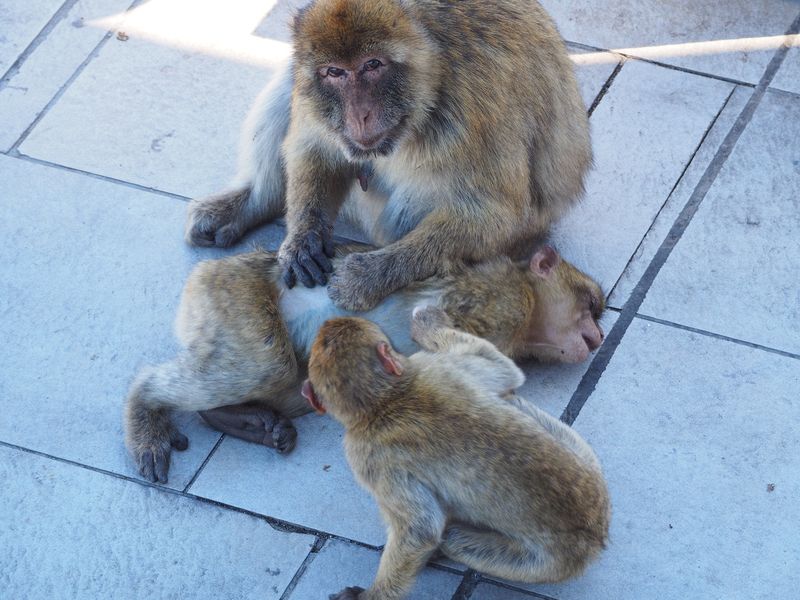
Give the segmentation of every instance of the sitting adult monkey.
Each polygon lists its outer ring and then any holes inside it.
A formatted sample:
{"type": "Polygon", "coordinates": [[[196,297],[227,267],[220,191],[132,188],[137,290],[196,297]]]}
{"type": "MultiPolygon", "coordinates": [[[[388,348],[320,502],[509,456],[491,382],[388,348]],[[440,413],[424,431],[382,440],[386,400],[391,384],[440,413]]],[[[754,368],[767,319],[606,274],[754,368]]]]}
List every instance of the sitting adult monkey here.
{"type": "Polygon", "coordinates": [[[289,287],[298,280],[308,287],[325,284],[332,269],[332,227],[337,214],[358,225],[382,249],[350,256],[330,278],[328,293],[341,308],[364,311],[407,283],[445,272],[454,262],[481,260],[503,254],[518,258],[529,256],[533,242],[580,196],[591,155],[587,115],[564,44],[549,16],[535,0],[516,0],[445,2],[430,0],[318,0],[298,13],[294,23],[293,61],[269,85],[253,109],[244,134],[242,166],[232,191],[191,202],[185,237],[193,244],[228,246],[253,227],[286,213],[288,232],[278,255],[289,287]]]}
{"type": "Polygon", "coordinates": [[[526,582],[556,582],[579,574],[604,548],[608,535],[611,503],[599,463],[591,448],[574,430],[512,393],[525,381],[522,372],[490,342],[452,328],[446,314],[438,308],[415,309],[411,335],[424,350],[409,357],[396,352],[376,324],[353,317],[330,320],[321,329],[313,346],[303,393],[317,411],[327,411],[344,425],[346,456],[358,480],[374,495],[389,530],[376,579],[368,590],[351,587],[330,598],[338,600],[398,600],[405,597],[419,571],[437,548],[450,558],[491,576],[526,582]]]}

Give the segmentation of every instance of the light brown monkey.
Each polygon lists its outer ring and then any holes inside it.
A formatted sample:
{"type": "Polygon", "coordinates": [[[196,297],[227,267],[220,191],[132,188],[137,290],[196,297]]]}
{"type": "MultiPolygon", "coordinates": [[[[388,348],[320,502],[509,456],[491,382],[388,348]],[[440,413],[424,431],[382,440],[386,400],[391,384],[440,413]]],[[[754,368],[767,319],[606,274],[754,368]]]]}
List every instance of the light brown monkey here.
{"type": "MultiPolygon", "coordinates": [[[[171,422],[170,410],[198,410],[207,422],[221,431],[286,452],[294,446],[296,433],[289,419],[309,410],[298,392],[314,337],[325,319],[352,314],[335,306],[323,288],[286,287],[275,254],[261,251],[200,263],[193,272],[184,289],[176,324],[177,335],[184,348],[172,362],[145,369],[133,383],[126,405],[126,442],[142,475],[151,480],[166,482],[171,448],[184,449],[188,443],[171,422]]],[[[516,262],[502,257],[481,265],[466,266],[446,276],[420,281],[392,294],[376,308],[361,315],[383,326],[396,348],[408,354],[417,350],[407,329],[411,312],[417,304],[434,304],[445,310],[461,328],[494,341],[508,356],[567,362],[582,362],[601,342],[603,334],[597,322],[604,307],[604,297],[598,285],[546,246],[536,252],[530,262],[516,262]]],[[[343,256],[357,248],[341,246],[338,253],[343,256]]]]}
{"type": "Polygon", "coordinates": [[[381,250],[352,255],[338,267],[327,289],[337,305],[350,310],[369,310],[388,294],[416,280],[444,273],[461,261],[479,261],[503,254],[529,257],[533,243],[581,194],[591,155],[587,115],[565,47],[549,16],[535,0],[516,0],[444,2],[433,0],[318,0],[299,13],[294,24],[293,58],[259,98],[245,128],[241,170],[231,192],[191,202],[186,239],[195,244],[226,246],[238,240],[246,230],[286,212],[288,233],[278,255],[290,288],[298,280],[308,287],[325,284],[332,269],[332,226],[337,214],[358,225],[381,250]]]}
{"type": "Polygon", "coordinates": [[[555,582],[580,574],[606,545],[610,516],[610,501],[599,463],[589,446],[574,430],[512,393],[525,379],[518,367],[489,342],[451,327],[446,313],[431,307],[415,312],[411,335],[424,350],[408,357],[395,351],[376,324],[357,318],[337,318],[324,323],[312,348],[304,394],[318,411],[331,413],[346,429],[344,444],[348,460],[359,482],[374,495],[389,531],[376,578],[368,591],[352,586],[330,597],[337,600],[399,600],[406,595],[419,571],[438,547],[446,556],[485,574],[522,582],[555,582]]]}

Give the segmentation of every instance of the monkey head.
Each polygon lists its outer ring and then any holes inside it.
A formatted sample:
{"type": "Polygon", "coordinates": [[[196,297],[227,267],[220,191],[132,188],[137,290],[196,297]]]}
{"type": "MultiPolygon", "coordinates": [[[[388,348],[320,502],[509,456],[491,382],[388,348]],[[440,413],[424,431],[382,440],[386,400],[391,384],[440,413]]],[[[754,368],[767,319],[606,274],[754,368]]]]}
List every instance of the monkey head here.
{"type": "Polygon", "coordinates": [[[525,333],[524,353],[545,361],[576,363],[586,360],[591,352],[597,349],[603,341],[604,334],[598,322],[605,307],[605,296],[597,283],[566,261],[562,260],[557,252],[550,246],[544,246],[537,251],[530,260],[529,276],[533,279],[537,299],[531,321],[525,333]]]}
{"type": "Polygon", "coordinates": [[[390,0],[318,0],[297,14],[293,24],[295,92],[312,110],[319,123],[334,139],[349,160],[356,161],[390,154],[408,132],[423,121],[435,100],[436,56],[434,45],[401,2],[390,0]]]}
{"type": "Polygon", "coordinates": [[[385,335],[378,326],[368,320],[352,317],[330,319],[324,323],[317,335],[311,350],[308,369],[309,378],[303,384],[302,393],[313,409],[320,413],[330,412],[334,417],[346,424],[369,415],[382,400],[386,398],[401,380],[407,366],[406,357],[396,352],[385,335]]]}

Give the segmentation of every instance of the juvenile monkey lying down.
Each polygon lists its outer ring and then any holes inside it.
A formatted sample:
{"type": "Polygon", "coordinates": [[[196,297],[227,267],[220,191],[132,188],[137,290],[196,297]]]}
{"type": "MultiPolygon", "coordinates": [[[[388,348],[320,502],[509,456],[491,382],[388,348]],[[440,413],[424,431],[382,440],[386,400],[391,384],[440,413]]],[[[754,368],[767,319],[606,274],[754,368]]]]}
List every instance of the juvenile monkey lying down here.
{"type": "Polygon", "coordinates": [[[374,495],[389,531],[376,578],[368,590],[350,587],[329,598],[337,600],[398,600],[405,597],[419,571],[437,548],[446,556],[488,575],[525,582],[556,582],[581,573],[606,545],[611,505],[599,462],[590,447],[574,430],[513,393],[525,380],[519,368],[489,342],[453,328],[449,317],[438,308],[415,309],[411,336],[423,350],[408,357],[396,351],[376,324],[357,318],[334,318],[323,325],[312,348],[308,379],[302,392],[318,412],[329,412],[345,426],[344,446],[356,479],[374,495]]]}
{"type": "MultiPolygon", "coordinates": [[[[126,401],[125,418],[126,442],[140,473],[152,482],[167,482],[171,448],[185,450],[189,441],[172,423],[171,410],[198,411],[207,422],[220,431],[288,453],[294,446],[297,434],[289,419],[310,411],[299,392],[313,340],[325,320],[353,314],[336,307],[323,287],[288,289],[283,281],[275,253],[258,251],[198,264],[185,286],[176,321],[176,333],[183,348],[173,361],[144,369],[134,381],[126,401]]],[[[504,257],[415,283],[392,294],[372,310],[359,314],[381,326],[399,352],[410,354],[417,350],[407,328],[413,307],[426,303],[442,308],[460,329],[490,340],[505,354],[514,359],[530,357],[556,362],[581,362],[602,343],[603,333],[597,322],[604,308],[604,297],[598,284],[565,261],[548,245],[537,251],[529,262],[514,262],[504,257]]],[[[338,246],[334,268],[351,252],[371,250],[370,246],[338,246]]]]}

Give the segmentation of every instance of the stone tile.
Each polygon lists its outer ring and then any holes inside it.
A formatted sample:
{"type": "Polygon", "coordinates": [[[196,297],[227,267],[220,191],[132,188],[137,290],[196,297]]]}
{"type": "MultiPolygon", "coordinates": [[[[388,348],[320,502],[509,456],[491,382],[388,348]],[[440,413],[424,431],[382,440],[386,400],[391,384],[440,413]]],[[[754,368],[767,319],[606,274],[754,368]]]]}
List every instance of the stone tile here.
{"type": "Polygon", "coordinates": [[[79,0],[48,35],[46,40],[32,52],[21,66],[20,70],[5,80],[0,88],[0,148],[7,149],[11,147],[95,47],[107,32],[103,29],[87,25],[92,19],[122,11],[130,4],[130,0],[79,0]]]}
{"type": "Polygon", "coordinates": [[[719,147],[753,93],[753,88],[737,87],[733,93],[675,188],[659,212],[617,283],[614,287],[609,299],[609,305],[621,308],[627,300],[645,272],[678,216],[693,192],[719,147]]]}
{"type": "Polygon", "coordinates": [[[4,598],[104,598],[127,599],[150,598],[279,598],[315,542],[313,536],[278,532],[263,520],[27,453],[0,447],[0,476],[4,483],[0,492],[0,545],[3,549],[0,574],[4,598]]]}
{"type": "Polygon", "coordinates": [[[544,6],[554,18],[562,34],[567,40],[605,49],[619,49],[627,54],[737,80],[757,83],[786,31],[798,12],[798,5],[793,1],[755,0],[732,0],[722,3],[706,0],[687,4],[657,0],[581,0],[570,2],[542,0],[544,6]]]}
{"type": "Polygon", "coordinates": [[[649,598],[744,598],[754,599],[793,598],[800,583],[800,557],[795,540],[800,539],[799,473],[800,459],[792,450],[800,445],[800,433],[795,425],[800,417],[796,391],[800,376],[800,361],[683,330],[635,318],[593,394],[578,417],[576,427],[597,452],[607,475],[613,508],[610,544],[604,555],[579,579],[558,585],[530,586],[533,590],[564,600],[586,598],[617,600],[649,598]]]}
{"type": "Polygon", "coordinates": [[[564,256],[598,280],[606,292],[610,292],[679,178],[732,89],[730,84],[644,63],[632,61],[625,64],[591,118],[595,159],[595,166],[588,176],[586,197],[564,217],[554,229],[553,240],[564,256]]]}
{"type": "Polygon", "coordinates": [[[266,15],[262,21],[254,31],[254,35],[265,38],[280,41],[287,43],[291,43],[291,30],[290,26],[293,18],[297,10],[309,4],[311,0],[278,0],[266,15]]]}
{"type": "MultiPolygon", "coordinates": [[[[586,362],[577,365],[547,364],[530,361],[521,365],[526,377],[526,381],[518,391],[519,395],[527,399],[556,418],[560,417],[591,363],[593,355],[586,362]]],[[[601,326],[606,334],[611,330],[620,313],[610,311],[606,311],[601,320],[601,326]]]]}
{"type": "MultiPolygon", "coordinates": [[[[380,553],[357,545],[330,539],[314,559],[300,579],[297,586],[289,596],[289,600],[308,600],[326,597],[330,594],[338,592],[346,587],[355,585],[366,588],[374,579],[379,563],[380,553]]],[[[408,596],[408,600],[439,600],[451,598],[461,581],[460,575],[430,568],[426,568],[419,576],[415,586],[408,596]]]]}
{"type": "MultiPolygon", "coordinates": [[[[771,83],[771,87],[777,88],[786,91],[800,94],[800,47],[795,47],[789,50],[783,63],[771,83]]],[[[800,45],[800,36],[795,44],[800,45]]]]}
{"type": "Polygon", "coordinates": [[[800,269],[800,213],[798,202],[800,183],[800,98],[774,92],[766,95],[677,246],[657,277],[640,311],[644,314],[795,353],[800,353],[800,285],[797,274],[800,269]]]}
{"type": "Polygon", "coordinates": [[[385,543],[385,528],[372,497],[356,483],[345,457],[342,445],[344,430],[333,418],[311,414],[294,420],[298,433],[298,446],[288,455],[282,456],[267,448],[227,437],[221,444],[190,489],[191,493],[290,522],[376,546],[385,543]]]}
{"type": "MultiPolygon", "coordinates": [[[[117,27],[128,35],[125,41],[112,37],[20,147],[22,153],[49,161],[186,196],[204,195],[221,190],[234,175],[239,131],[250,104],[268,79],[276,60],[288,53],[288,44],[252,36],[251,31],[273,3],[269,1],[230,0],[205,3],[201,6],[185,0],[153,0],[134,9],[117,27]]],[[[107,27],[108,19],[92,22],[93,26],[107,27]]]]}
{"type": "MultiPolygon", "coordinates": [[[[17,159],[0,157],[0,175],[5,193],[0,194],[0,236],[4,241],[0,266],[0,338],[10,350],[0,355],[0,389],[4,418],[0,420],[0,440],[132,476],[135,470],[123,446],[122,409],[128,386],[139,368],[171,358],[177,347],[172,335],[172,324],[183,282],[197,259],[219,256],[220,252],[188,249],[182,240],[185,204],[175,200],[17,159]]],[[[185,486],[219,437],[191,414],[180,418],[191,444],[188,451],[174,454],[170,485],[179,488],[185,486]]],[[[266,236],[268,229],[258,238],[272,246],[266,236]]]]}
{"type": "Polygon", "coordinates": [[[2,13],[0,13],[0,53],[0,74],[4,74],[45,26],[62,4],[62,0],[4,0],[2,13]]]}

